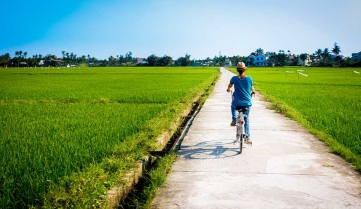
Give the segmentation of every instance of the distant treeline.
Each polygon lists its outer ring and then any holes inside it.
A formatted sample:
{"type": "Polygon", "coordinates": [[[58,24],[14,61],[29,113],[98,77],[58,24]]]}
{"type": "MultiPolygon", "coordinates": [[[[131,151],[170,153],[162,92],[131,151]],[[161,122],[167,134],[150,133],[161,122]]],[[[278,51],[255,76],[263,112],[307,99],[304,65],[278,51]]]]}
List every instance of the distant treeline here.
{"type": "Polygon", "coordinates": [[[322,67],[326,66],[331,67],[361,67],[361,55],[357,59],[340,55],[342,49],[335,43],[334,47],[331,51],[327,48],[323,49],[318,49],[312,54],[303,53],[299,55],[292,54],[290,50],[285,51],[280,49],[278,52],[264,52],[263,48],[259,48],[252,52],[247,56],[225,56],[219,55],[212,58],[208,57],[205,59],[191,59],[191,55],[187,54],[174,60],[171,56],[165,55],[160,57],[154,54],[151,55],[146,58],[133,57],[132,52],[128,52],[124,55],[111,56],[107,59],[98,59],[89,55],[78,56],[72,52],[61,51],[63,57],[57,57],[56,55],[48,54],[44,56],[40,54],[36,54],[28,58],[27,52],[20,51],[16,51],[13,58],[8,52],[0,56],[0,67],[34,67],[39,66],[50,67],[70,67],[74,66],[87,67],[106,67],[129,66],[234,66],[239,62],[244,62],[249,66],[318,66],[322,67]],[[260,56],[265,58],[258,62],[260,56]]]}

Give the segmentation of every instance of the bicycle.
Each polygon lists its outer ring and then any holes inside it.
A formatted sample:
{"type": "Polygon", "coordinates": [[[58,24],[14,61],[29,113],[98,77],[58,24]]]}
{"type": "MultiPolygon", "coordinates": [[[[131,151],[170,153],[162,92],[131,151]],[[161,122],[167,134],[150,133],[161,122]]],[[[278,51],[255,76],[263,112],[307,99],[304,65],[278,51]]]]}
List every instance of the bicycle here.
{"type": "Polygon", "coordinates": [[[239,106],[235,108],[238,112],[238,114],[236,120],[236,139],[234,143],[239,142],[240,144],[240,154],[242,153],[243,145],[243,141],[247,140],[246,139],[246,136],[244,128],[244,122],[245,124],[244,117],[247,117],[247,115],[245,115],[245,112],[248,111],[248,107],[243,106],[239,106]]]}
{"type": "MultiPolygon", "coordinates": [[[[244,140],[248,144],[252,146],[252,142],[251,141],[247,141],[247,136],[245,132],[244,126],[245,122],[244,118],[248,116],[244,113],[248,111],[248,107],[246,106],[237,106],[239,107],[235,107],[235,108],[238,112],[236,120],[236,140],[234,141],[234,145],[236,142],[240,143],[240,154],[242,153],[243,145],[244,140]]],[[[232,100],[234,99],[233,91],[229,91],[231,92],[232,100]]],[[[252,93],[252,96],[254,96],[254,93],[252,93]]]]}

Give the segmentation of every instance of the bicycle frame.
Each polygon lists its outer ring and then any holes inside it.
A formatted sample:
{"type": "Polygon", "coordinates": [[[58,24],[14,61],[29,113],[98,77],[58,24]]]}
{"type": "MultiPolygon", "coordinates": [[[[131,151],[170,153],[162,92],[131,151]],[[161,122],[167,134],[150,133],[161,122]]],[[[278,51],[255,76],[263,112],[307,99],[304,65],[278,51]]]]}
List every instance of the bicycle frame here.
{"type": "Polygon", "coordinates": [[[245,134],[244,128],[244,124],[245,122],[244,117],[246,117],[246,116],[242,111],[238,111],[237,120],[236,118],[237,133],[237,137],[240,136],[242,135],[240,134],[245,134]]]}
{"type": "Polygon", "coordinates": [[[238,113],[236,120],[236,141],[240,143],[240,154],[242,153],[243,145],[243,141],[245,140],[246,136],[244,128],[244,124],[245,122],[244,117],[246,117],[247,116],[243,113],[246,111],[244,108],[242,108],[238,110],[237,109],[238,113]]]}

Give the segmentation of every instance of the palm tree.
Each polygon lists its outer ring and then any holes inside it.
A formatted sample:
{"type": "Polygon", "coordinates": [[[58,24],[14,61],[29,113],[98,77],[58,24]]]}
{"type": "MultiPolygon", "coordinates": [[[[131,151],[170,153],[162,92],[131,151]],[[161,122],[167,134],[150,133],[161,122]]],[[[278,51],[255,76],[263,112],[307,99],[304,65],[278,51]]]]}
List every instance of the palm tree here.
{"type": "Polygon", "coordinates": [[[339,46],[338,46],[336,42],[334,45],[334,49],[333,47],[332,51],[336,57],[335,56],[335,61],[339,64],[341,59],[341,55],[340,58],[338,55],[340,54],[341,50],[339,46]]]}
{"type": "Polygon", "coordinates": [[[321,49],[317,49],[315,52],[315,54],[319,59],[321,57],[322,51],[321,49]]]}
{"type": "Polygon", "coordinates": [[[35,65],[36,66],[37,61],[38,63],[38,54],[34,54],[36,55],[33,55],[33,57],[31,61],[32,61],[32,66],[34,66],[35,65]]]}
{"type": "Polygon", "coordinates": [[[329,52],[328,48],[325,48],[321,54],[322,58],[322,59],[326,64],[328,61],[330,56],[330,52],[329,52]]]}
{"type": "MultiPolygon", "coordinates": [[[[15,56],[19,57],[19,51],[16,51],[15,54],[15,56]]],[[[19,58],[17,58],[18,64],[18,68],[19,66],[19,58]]]]}
{"type": "Polygon", "coordinates": [[[10,55],[11,54],[7,53],[4,55],[7,60],[11,59],[10,58],[10,55]]]}
{"type": "Polygon", "coordinates": [[[319,63],[321,58],[322,52],[322,51],[320,48],[318,49],[314,52],[314,57],[317,58],[317,63],[319,63]]]}
{"type": "Polygon", "coordinates": [[[337,57],[339,55],[341,51],[339,46],[338,46],[336,42],[334,45],[334,49],[333,47],[332,51],[337,57]]]}

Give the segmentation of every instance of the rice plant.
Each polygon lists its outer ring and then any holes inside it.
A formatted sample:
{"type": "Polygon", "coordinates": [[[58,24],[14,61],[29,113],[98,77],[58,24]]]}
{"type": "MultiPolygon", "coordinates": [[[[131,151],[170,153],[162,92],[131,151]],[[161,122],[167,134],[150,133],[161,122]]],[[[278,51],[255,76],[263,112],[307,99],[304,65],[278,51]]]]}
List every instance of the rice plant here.
{"type": "Polygon", "coordinates": [[[68,207],[78,208],[99,207],[104,199],[104,192],[115,184],[120,184],[119,175],[128,169],[154,145],[154,138],[165,129],[181,110],[180,104],[190,102],[196,95],[204,93],[205,89],[212,83],[217,74],[217,68],[88,68],[85,69],[1,69],[0,75],[0,208],[14,208],[43,207],[68,207]]]}

